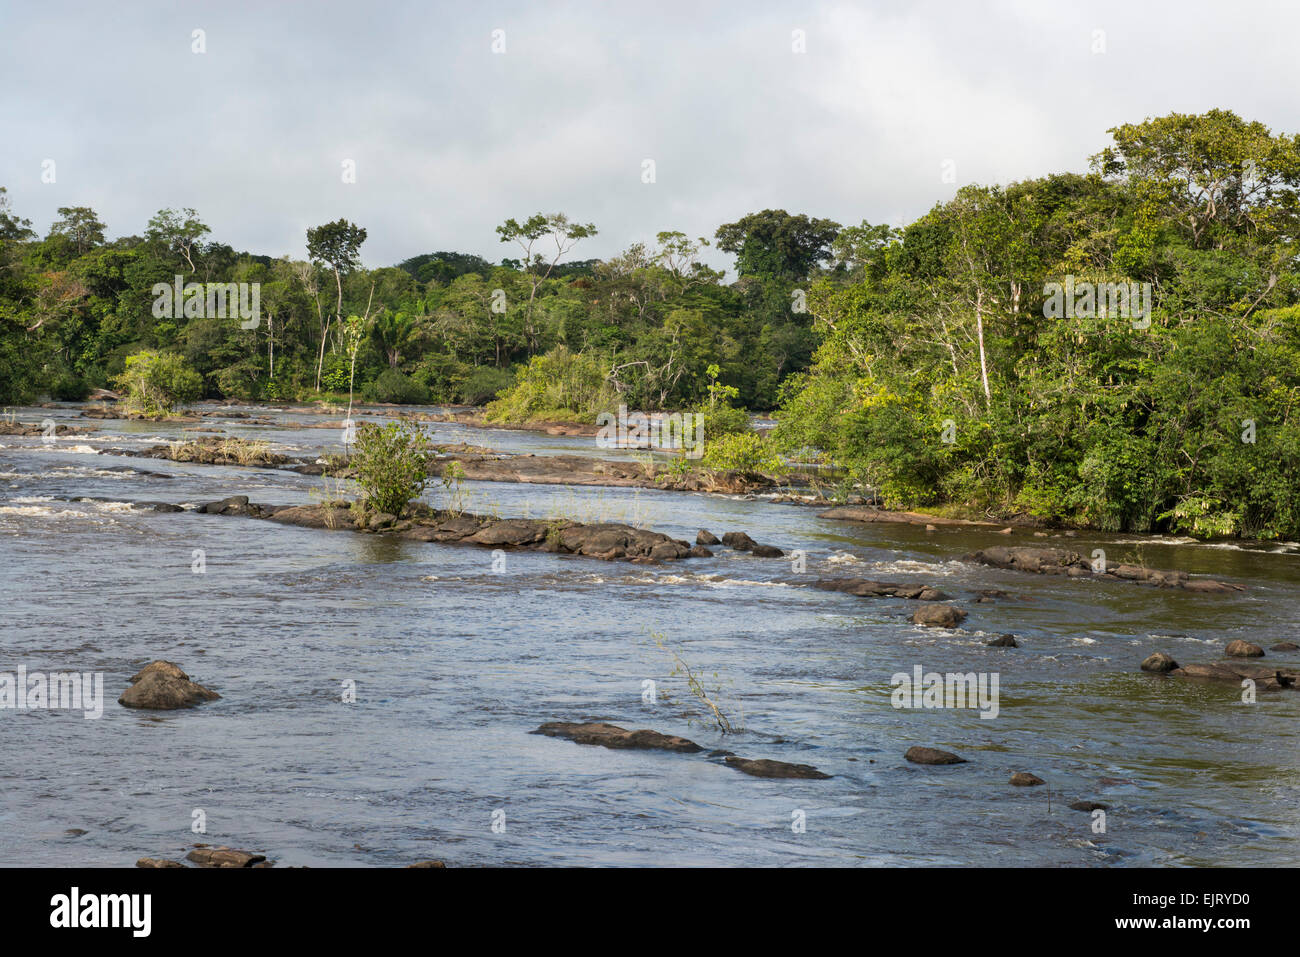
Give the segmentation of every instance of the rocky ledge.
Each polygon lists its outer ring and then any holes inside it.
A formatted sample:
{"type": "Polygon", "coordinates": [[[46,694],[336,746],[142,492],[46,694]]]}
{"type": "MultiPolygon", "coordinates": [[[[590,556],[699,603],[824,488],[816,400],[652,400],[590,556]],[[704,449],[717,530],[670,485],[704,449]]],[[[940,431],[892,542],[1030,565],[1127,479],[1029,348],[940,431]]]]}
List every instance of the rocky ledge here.
{"type": "Polygon", "coordinates": [[[977,551],[963,556],[964,561],[1030,573],[1096,579],[1110,581],[1123,581],[1208,594],[1230,594],[1245,591],[1245,586],[1203,579],[1191,580],[1187,572],[1156,570],[1128,564],[1111,565],[1103,572],[1094,571],[1092,563],[1078,553],[1067,549],[1000,546],[977,551]]]}

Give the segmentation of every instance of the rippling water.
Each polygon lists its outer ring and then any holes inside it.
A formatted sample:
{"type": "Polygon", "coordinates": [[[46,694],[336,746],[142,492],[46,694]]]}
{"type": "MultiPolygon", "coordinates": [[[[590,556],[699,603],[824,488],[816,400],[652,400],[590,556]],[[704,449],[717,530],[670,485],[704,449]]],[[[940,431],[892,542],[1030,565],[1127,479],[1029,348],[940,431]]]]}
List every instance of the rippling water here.
{"type": "MultiPolygon", "coordinates": [[[[817,518],[815,509],[728,497],[627,489],[466,483],[469,510],[491,514],[631,522],[693,541],[697,529],[748,531],[757,541],[807,551],[807,571],[718,549],[715,558],[651,566],[513,551],[498,574],[489,551],[291,527],[242,518],[153,513],[129,502],[199,503],[237,493],[272,505],[314,501],[323,481],[277,470],[201,466],[114,454],[196,434],[178,426],[79,419],[74,409],[17,409],[19,421],[95,425],[100,431],[55,441],[0,436],[0,670],[104,672],[106,705],[99,721],[69,711],[0,711],[0,864],[128,865],[141,856],[179,857],[196,840],[262,850],[282,865],[395,865],[433,857],[458,865],[536,864],[617,865],[1280,865],[1296,863],[1300,828],[1299,693],[1264,695],[1245,705],[1237,688],[1145,676],[1136,667],[1149,652],[1165,649],[1181,662],[1213,661],[1234,637],[1267,645],[1300,635],[1300,555],[1292,544],[1240,549],[1094,533],[1058,544],[1250,585],[1230,598],[1018,574],[960,563],[962,553],[1008,540],[987,531],[838,523],[817,518]],[[587,719],[686,735],[707,748],[814,765],[835,777],[825,781],[764,780],[742,774],[707,756],[596,748],[527,733],[546,721],[587,719]],[[890,675],[923,670],[999,673],[1000,715],[983,721],[976,710],[894,710],[890,675]],[[959,631],[923,630],[906,620],[913,603],[818,592],[802,582],[835,575],[936,583],[972,613],[959,631]],[[182,712],[135,712],[115,704],[130,675],[154,657],[175,661],[223,698],[182,712]],[[690,664],[743,731],[723,737],[704,720],[666,648],[690,664]],[[914,743],[956,750],[971,763],[938,769],[907,764],[901,754],[914,743]],[[1104,835],[1066,804],[1081,797],[1110,804],[1104,835]],[[1007,786],[1020,769],[1048,780],[1048,791],[1007,786]],[[1013,631],[1022,648],[986,648],[987,639],[1013,631]],[[989,605],[968,601],[984,587],[1011,593],[989,605]],[[191,833],[194,810],[206,814],[206,835],[191,833]],[[644,680],[656,681],[658,701],[643,702],[644,680]],[[356,682],[357,703],[341,701],[345,681],[356,682]],[[204,550],[205,573],[193,572],[194,549],[204,550]],[[806,832],[792,831],[793,812],[804,812],[806,832]]],[[[248,408],[281,424],[267,427],[213,417],[203,423],[301,457],[337,447],[338,431],[285,424],[339,418],[248,408]]],[[[601,454],[592,441],[449,425],[429,425],[436,438],[541,454],[601,454]]],[[[1270,653],[1265,662],[1297,665],[1296,653],[1270,653]]]]}

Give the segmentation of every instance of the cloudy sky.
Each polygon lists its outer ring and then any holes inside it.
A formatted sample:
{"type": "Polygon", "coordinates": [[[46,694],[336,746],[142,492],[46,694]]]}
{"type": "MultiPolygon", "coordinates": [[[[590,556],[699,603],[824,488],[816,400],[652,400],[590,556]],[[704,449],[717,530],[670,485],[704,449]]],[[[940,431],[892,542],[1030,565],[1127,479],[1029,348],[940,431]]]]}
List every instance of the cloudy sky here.
{"type": "Polygon", "coordinates": [[[1085,167],[1114,124],[1223,106],[1285,133],[1298,132],[1300,4],[1292,2],[1054,2],[1047,0],[822,3],[697,0],[690,2],[296,2],[0,2],[0,185],[7,186],[16,211],[45,233],[60,206],[91,205],[116,236],[140,232],[159,208],[194,206],[219,240],[256,253],[303,256],[305,228],[344,216],[370,230],[362,259],[374,267],[440,248],[473,252],[495,261],[511,253],[493,231],[506,218],[560,210],[601,230],[575,252],[578,258],[612,255],[667,228],[710,237],[719,224],[770,206],[851,223],[909,221],[968,182],[999,182],[1085,167]],[[54,160],[55,183],[41,182],[45,161],[54,160]],[[344,162],[355,163],[355,183],[343,182],[344,162]],[[207,51],[194,53],[196,29],[207,51]]]}

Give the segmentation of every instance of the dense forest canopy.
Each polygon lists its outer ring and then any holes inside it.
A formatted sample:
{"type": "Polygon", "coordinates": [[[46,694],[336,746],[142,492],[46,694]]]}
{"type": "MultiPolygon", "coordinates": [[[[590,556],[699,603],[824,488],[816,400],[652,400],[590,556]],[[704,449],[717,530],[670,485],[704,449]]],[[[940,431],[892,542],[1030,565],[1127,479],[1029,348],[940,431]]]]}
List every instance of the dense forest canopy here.
{"type": "Polygon", "coordinates": [[[593,417],[611,400],[642,410],[695,408],[726,393],[754,412],[775,410],[780,424],[769,442],[790,454],[827,457],[892,505],[1016,512],[1116,529],[1300,537],[1300,192],[1300,137],[1278,134],[1225,110],[1118,125],[1085,173],[1062,173],[1000,186],[967,186],[902,230],[866,222],[853,226],[770,208],[720,226],[711,240],[669,230],[606,261],[577,259],[598,225],[542,213],[495,227],[507,256],[497,265],[457,251],[417,255],[394,267],[364,267],[365,227],[342,220],[309,229],[301,259],[242,254],[213,238],[195,209],[161,210],[139,235],[112,239],[92,209],[66,206],[42,239],[0,193],[0,401],[83,398],[91,388],[115,383],[141,351],[167,356],[204,396],[275,400],[342,394],[392,402],[497,402],[502,415],[593,417]],[[260,321],[254,328],[195,308],[158,315],[154,286],[185,282],[260,284],[260,321]],[[709,242],[736,257],[734,283],[699,260],[709,242]]]}

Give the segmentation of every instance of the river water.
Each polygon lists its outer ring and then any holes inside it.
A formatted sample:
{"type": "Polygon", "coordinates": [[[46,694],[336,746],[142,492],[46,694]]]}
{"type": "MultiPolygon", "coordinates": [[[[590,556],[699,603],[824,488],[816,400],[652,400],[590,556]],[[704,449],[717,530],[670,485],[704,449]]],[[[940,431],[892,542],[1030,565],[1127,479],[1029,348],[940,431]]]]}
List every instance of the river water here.
{"type": "MultiPolygon", "coordinates": [[[[323,480],[284,471],[192,465],[119,453],[197,435],[177,425],[82,419],[69,407],[14,410],[19,421],[96,425],[91,435],[0,439],[0,672],[103,672],[105,704],[99,720],[68,710],[0,710],[0,865],[128,865],[142,856],[180,858],[194,841],[263,851],[280,865],[384,866],[437,858],[454,865],[1294,865],[1300,855],[1300,693],[1281,692],[1245,704],[1240,688],[1143,675],[1138,662],[1160,649],[1184,663],[1216,660],[1232,638],[1268,645],[1300,636],[1300,548],[1286,544],[1234,547],[1090,533],[1046,543],[1019,532],[1012,543],[1059,545],[1249,585],[1247,593],[1226,597],[1021,574],[961,563],[961,554],[1009,540],[989,530],[835,523],[804,507],[712,494],[466,482],[467,509],[494,515],[626,521],[693,541],[697,529],[747,531],[756,541],[806,553],[806,570],[717,548],[715,557],[654,566],[512,551],[495,570],[490,550],[291,527],[245,518],[154,513],[129,502],[202,503],[237,493],[270,505],[319,501],[323,480]],[[999,714],[989,721],[973,709],[894,709],[891,675],[922,671],[998,674],[999,714]],[[959,630],[923,629],[908,622],[913,602],[859,598],[807,588],[806,581],[834,575],[937,584],[971,614],[959,630]],[[184,712],[139,712],[115,703],[134,671],[156,657],[175,661],[223,698],[184,712]],[[697,755],[610,750],[527,733],[543,722],[587,720],[685,735],[708,749],[697,755]],[[706,753],[714,749],[818,766],[831,780],[767,780],[744,775],[706,753]],[[738,730],[722,735],[687,689],[671,652],[689,665],[738,730]],[[955,750],[970,762],[948,768],[909,765],[902,752],[916,744],[955,750]],[[1043,777],[1051,788],[1010,788],[1009,776],[1024,769],[1043,777]],[[1104,823],[1066,805],[1081,798],[1109,804],[1104,823]],[[1005,631],[1018,636],[1019,649],[984,646],[1005,631]],[[994,587],[1010,596],[973,604],[973,592],[994,587]]],[[[340,432],[293,424],[340,418],[245,406],[276,426],[209,418],[210,425],[299,457],[339,449],[340,432]]],[[[593,440],[432,424],[434,439],[543,454],[601,454],[593,440]]],[[[1297,653],[1270,652],[1265,662],[1296,666],[1297,653]]],[[[446,493],[436,482],[424,497],[439,506],[446,493]]]]}

